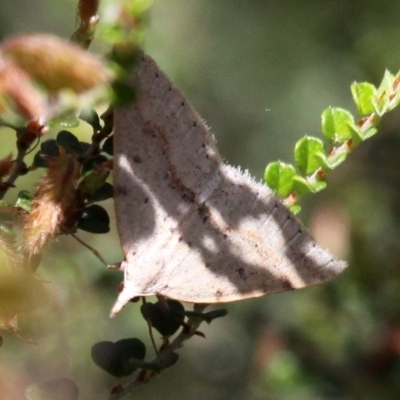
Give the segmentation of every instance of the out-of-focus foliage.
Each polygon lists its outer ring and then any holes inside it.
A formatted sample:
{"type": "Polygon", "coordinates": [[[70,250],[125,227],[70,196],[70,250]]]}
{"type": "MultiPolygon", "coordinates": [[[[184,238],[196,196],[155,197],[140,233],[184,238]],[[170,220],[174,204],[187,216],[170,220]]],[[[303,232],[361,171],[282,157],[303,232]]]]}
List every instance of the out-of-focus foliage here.
{"type": "MultiPolygon", "coordinates": [[[[399,287],[400,271],[399,156],[400,149],[399,112],[395,111],[382,122],[379,134],[361,144],[342,166],[329,175],[329,186],[323,193],[305,198],[303,217],[321,243],[349,262],[349,269],[332,284],[229,305],[230,315],[203,328],[206,338],[197,337],[181,350],[179,362],[140,391],[140,399],[233,399],[346,399],[350,398],[391,400],[400,397],[400,330],[399,287]]],[[[352,105],[348,87],[353,81],[379,83],[385,70],[399,71],[400,54],[397,50],[399,31],[400,4],[396,2],[356,1],[317,2],[309,0],[302,2],[262,0],[243,1],[235,0],[156,0],[150,18],[146,46],[148,51],[184,91],[215,133],[222,153],[231,163],[240,164],[260,176],[267,163],[279,159],[291,163],[294,143],[305,134],[319,136],[321,112],[329,106],[337,106],[357,112],[352,105]]],[[[62,238],[49,249],[42,262],[41,275],[51,297],[46,306],[20,319],[19,325],[24,337],[34,339],[39,345],[30,345],[5,333],[0,368],[0,394],[6,399],[20,399],[26,387],[61,377],[70,377],[78,384],[81,399],[103,398],[115,381],[90,362],[90,350],[93,343],[105,340],[115,342],[124,337],[146,337],[147,329],[140,315],[138,305],[133,304],[112,322],[107,317],[121,276],[104,268],[87,250],[68,238],[62,238]]],[[[0,19],[0,35],[43,31],[69,37],[74,29],[76,1],[61,2],[17,0],[3,4],[0,19]]],[[[111,263],[121,256],[112,219],[110,233],[103,238],[92,235],[83,236],[111,263]]],[[[2,128],[2,157],[13,149],[14,137],[2,128]]],[[[82,141],[88,141],[92,130],[84,125],[77,134],[82,141]]],[[[352,95],[362,96],[371,87],[356,87],[352,95]]],[[[105,52],[106,46],[95,39],[91,47],[105,52]]],[[[358,111],[367,114],[372,108],[363,102],[358,111]]],[[[16,183],[25,189],[29,184],[22,178],[16,183]]],[[[112,216],[112,205],[109,201],[108,211],[112,216]]],[[[17,189],[8,196],[16,198],[17,189]]]]}

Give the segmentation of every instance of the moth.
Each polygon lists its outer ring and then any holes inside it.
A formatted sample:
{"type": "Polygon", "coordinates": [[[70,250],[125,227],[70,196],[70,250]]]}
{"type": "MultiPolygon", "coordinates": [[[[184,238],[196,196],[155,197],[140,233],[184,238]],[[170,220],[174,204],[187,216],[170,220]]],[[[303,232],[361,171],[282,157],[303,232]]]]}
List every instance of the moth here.
{"type": "Polygon", "coordinates": [[[346,263],[336,259],[326,250],[317,244],[301,224],[267,186],[257,182],[247,172],[224,163],[221,159],[210,131],[182,93],[177,89],[149,56],[142,54],[131,81],[138,94],[136,101],[130,106],[114,110],[114,184],[116,221],[125,259],[121,264],[124,275],[124,286],[110,313],[114,316],[132,297],[156,295],[191,303],[223,303],[295,289],[325,282],[335,277],[346,267],[346,263]]]}

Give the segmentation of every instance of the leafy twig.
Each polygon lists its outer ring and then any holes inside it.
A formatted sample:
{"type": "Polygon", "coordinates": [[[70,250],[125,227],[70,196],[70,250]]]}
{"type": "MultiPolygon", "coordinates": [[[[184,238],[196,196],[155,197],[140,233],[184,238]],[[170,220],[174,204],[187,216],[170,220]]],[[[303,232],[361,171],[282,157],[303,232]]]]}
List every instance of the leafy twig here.
{"type": "Polygon", "coordinates": [[[322,112],[322,132],[325,139],[329,142],[330,150],[326,150],[324,143],[320,138],[305,136],[296,143],[294,152],[295,166],[278,161],[269,164],[265,170],[264,179],[268,185],[276,192],[295,213],[300,211],[300,206],[296,204],[304,194],[314,193],[324,189],[327,185],[326,178],[329,173],[346,159],[347,155],[351,152],[362,142],[375,135],[378,131],[378,127],[382,116],[399,105],[400,101],[400,72],[395,76],[386,70],[382,82],[378,88],[371,84],[366,82],[352,84],[351,91],[360,117],[357,121],[348,110],[340,108],[329,107],[322,112]]]}
{"type": "MultiPolygon", "coordinates": [[[[159,357],[155,358],[149,365],[161,366],[158,372],[171,365],[171,355],[182,346],[184,342],[191,338],[196,332],[203,320],[192,315],[188,320],[186,325],[175,339],[161,350],[159,357]]],[[[150,381],[152,377],[154,377],[155,373],[154,371],[148,372],[145,370],[141,370],[133,379],[121,387],[118,391],[118,393],[112,394],[106,400],[118,400],[125,397],[134,390],[150,381]]],[[[194,310],[196,313],[200,313],[207,307],[204,305],[194,304],[194,310]]]]}

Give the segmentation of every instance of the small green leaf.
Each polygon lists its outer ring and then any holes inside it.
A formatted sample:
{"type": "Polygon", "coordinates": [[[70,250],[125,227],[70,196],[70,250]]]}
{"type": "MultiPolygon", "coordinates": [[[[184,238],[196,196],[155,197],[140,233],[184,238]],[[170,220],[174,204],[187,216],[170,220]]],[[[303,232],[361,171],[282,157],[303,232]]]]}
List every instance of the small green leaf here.
{"type": "Polygon", "coordinates": [[[167,337],[172,335],[181,327],[184,320],[185,310],[182,304],[175,300],[166,300],[166,302],[146,303],[141,306],[141,312],[144,318],[151,323],[151,326],[155,328],[162,336],[167,337]]]}
{"type": "Polygon", "coordinates": [[[378,131],[378,129],[374,127],[373,127],[369,129],[363,133],[363,140],[365,140],[375,135],[378,131]]]}
{"type": "Polygon", "coordinates": [[[86,161],[82,168],[82,175],[86,175],[92,171],[96,166],[104,162],[108,161],[108,160],[105,156],[101,155],[98,155],[98,156],[90,158],[88,161],[86,161]]]}
{"type": "Polygon", "coordinates": [[[85,208],[82,214],[78,220],[77,225],[79,229],[92,233],[101,234],[109,232],[110,228],[110,220],[107,211],[102,207],[96,204],[94,204],[85,208]]]}
{"type": "Polygon", "coordinates": [[[113,197],[113,187],[110,183],[106,182],[105,182],[95,193],[87,198],[90,203],[103,201],[109,199],[113,197]]]}
{"type": "Polygon", "coordinates": [[[319,164],[321,168],[325,171],[329,171],[334,168],[333,167],[331,162],[325,154],[321,152],[317,152],[316,154],[315,152],[315,157],[319,164]]]}
{"type": "Polygon", "coordinates": [[[218,310],[213,310],[209,312],[203,313],[196,312],[192,311],[185,311],[185,315],[190,318],[197,318],[201,320],[206,321],[209,325],[214,319],[223,317],[227,315],[228,314],[228,310],[224,309],[216,309],[218,310]]]}
{"type": "Polygon", "coordinates": [[[295,176],[294,179],[294,188],[299,197],[305,195],[303,194],[308,194],[313,192],[311,186],[305,178],[299,176],[295,176]]]}
{"type": "Polygon", "coordinates": [[[140,60],[140,53],[136,47],[132,46],[133,47],[124,46],[122,47],[114,46],[112,50],[111,55],[112,60],[116,63],[125,71],[129,71],[136,67],[140,60]]]}
{"type": "Polygon", "coordinates": [[[374,85],[367,82],[358,83],[356,82],[351,85],[351,91],[353,98],[358,110],[359,116],[365,116],[370,114],[375,111],[374,103],[377,91],[374,85]]]}
{"type": "Polygon", "coordinates": [[[95,132],[101,130],[101,126],[99,117],[95,110],[94,110],[90,108],[85,108],[80,112],[79,117],[80,119],[86,122],[90,125],[91,125],[95,132]]]}
{"type": "Polygon", "coordinates": [[[104,341],[96,343],[91,350],[92,359],[96,365],[115,377],[130,376],[137,368],[135,360],[139,361],[145,359],[146,348],[142,341],[133,337],[132,339],[123,339],[116,342],[104,341]]]}
{"type": "Polygon", "coordinates": [[[324,144],[320,139],[313,137],[305,136],[296,143],[295,148],[294,156],[295,162],[297,166],[303,175],[307,175],[314,172],[321,167],[321,158],[320,153],[325,154],[324,144]]]}
{"type": "Polygon", "coordinates": [[[352,135],[350,126],[354,125],[354,119],[350,112],[346,110],[339,108],[335,108],[329,107],[323,111],[322,116],[322,131],[325,137],[334,143],[343,143],[347,140],[351,139],[352,135]]]}
{"type": "Polygon", "coordinates": [[[333,169],[335,168],[343,162],[346,158],[348,154],[348,152],[344,151],[340,148],[335,148],[336,152],[332,152],[329,156],[329,161],[332,168],[333,169]]]}
{"type": "Polygon", "coordinates": [[[79,120],[76,115],[77,114],[73,111],[68,111],[64,113],[49,120],[49,126],[59,126],[67,128],[73,128],[79,126],[79,120]]]}
{"type": "Polygon", "coordinates": [[[112,135],[108,137],[107,138],[104,142],[102,146],[102,151],[103,151],[108,154],[112,156],[113,156],[113,135],[112,135]]]}
{"type": "Polygon", "coordinates": [[[19,207],[26,211],[30,212],[31,210],[31,202],[33,197],[31,193],[29,191],[23,190],[19,192],[18,195],[15,205],[17,207],[19,207]]]}
{"type": "Polygon", "coordinates": [[[112,88],[114,92],[115,100],[115,105],[120,107],[123,106],[133,103],[136,98],[136,90],[130,85],[120,80],[115,80],[112,85],[112,88]]]}
{"type": "Polygon", "coordinates": [[[363,133],[359,126],[358,127],[355,123],[354,125],[350,125],[350,131],[352,135],[352,148],[355,148],[358,144],[364,140],[363,137],[363,133]]]}
{"type": "Polygon", "coordinates": [[[159,370],[159,372],[174,365],[178,360],[180,355],[174,352],[169,352],[164,354],[163,354],[160,359],[153,363],[154,366],[156,370],[159,370]]]}
{"type": "Polygon", "coordinates": [[[33,161],[33,165],[36,167],[40,167],[47,168],[48,166],[48,162],[41,156],[43,155],[51,157],[58,157],[59,155],[59,149],[57,143],[55,139],[50,139],[41,143],[40,148],[40,150],[36,153],[33,161]]]}
{"type": "Polygon", "coordinates": [[[390,96],[393,95],[393,88],[394,76],[390,71],[386,70],[383,77],[382,81],[377,90],[375,98],[374,106],[376,111],[379,116],[381,116],[392,109],[388,106],[392,100],[390,96]]]}
{"type": "Polygon", "coordinates": [[[303,196],[305,194],[318,192],[326,188],[327,184],[325,181],[319,181],[309,182],[311,181],[299,176],[295,176],[294,179],[294,187],[299,196],[303,196]]]}
{"type": "Polygon", "coordinates": [[[301,206],[296,204],[291,206],[290,205],[290,210],[294,215],[298,215],[296,214],[300,213],[301,209],[301,206]]]}
{"type": "Polygon", "coordinates": [[[284,198],[293,190],[293,178],[296,174],[295,168],[291,164],[287,164],[279,161],[268,164],[265,170],[264,175],[264,180],[270,188],[276,192],[279,197],[284,198]]]}
{"type": "Polygon", "coordinates": [[[56,139],[57,145],[65,149],[65,151],[69,154],[79,154],[80,152],[80,144],[79,140],[75,135],[70,132],[66,130],[61,130],[57,135],[56,139]]]}
{"type": "Polygon", "coordinates": [[[80,147],[79,155],[80,154],[84,156],[86,155],[91,147],[91,143],[90,145],[89,143],[80,141],[79,143],[80,147]]]}

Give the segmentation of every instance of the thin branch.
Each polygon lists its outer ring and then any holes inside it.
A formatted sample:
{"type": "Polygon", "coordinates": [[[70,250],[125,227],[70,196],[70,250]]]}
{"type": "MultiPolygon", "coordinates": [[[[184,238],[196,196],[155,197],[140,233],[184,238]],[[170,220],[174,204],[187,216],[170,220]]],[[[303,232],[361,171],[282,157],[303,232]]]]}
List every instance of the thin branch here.
{"type": "Polygon", "coordinates": [[[108,264],[99,252],[94,248],[85,242],[76,235],[73,233],[68,232],[69,235],[71,236],[82,245],[91,251],[105,266],[108,266],[108,264]]]}
{"type": "Polygon", "coordinates": [[[29,128],[16,128],[17,138],[17,156],[15,160],[15,164],[14,168],[12,172],[3,186],[0,190],[0,199],[3,199],[9,188],[14,186],[14,184],[18,177],[26,173],[27,171],[26,165],[24,161],[25,156],[29,152],[30,148],[30,143],[24,143],[23,139],[24,135],[29,134],[29,128]]]}

